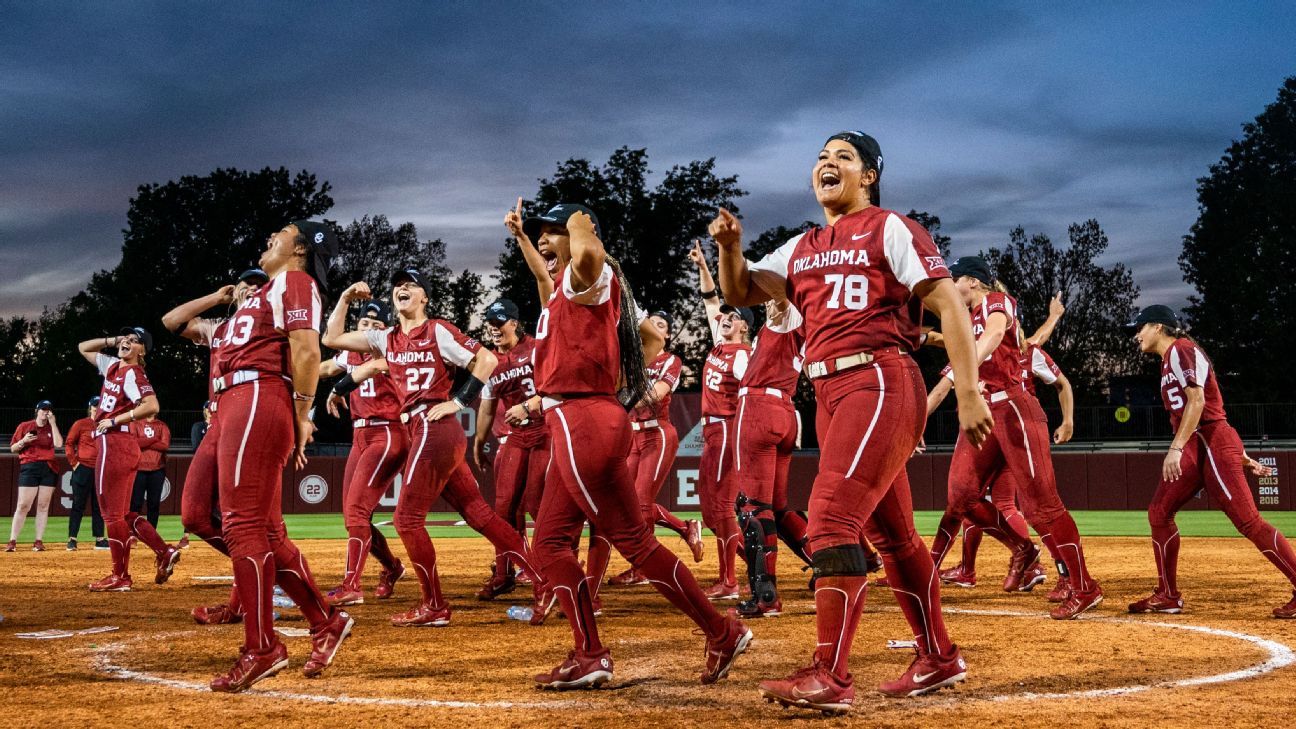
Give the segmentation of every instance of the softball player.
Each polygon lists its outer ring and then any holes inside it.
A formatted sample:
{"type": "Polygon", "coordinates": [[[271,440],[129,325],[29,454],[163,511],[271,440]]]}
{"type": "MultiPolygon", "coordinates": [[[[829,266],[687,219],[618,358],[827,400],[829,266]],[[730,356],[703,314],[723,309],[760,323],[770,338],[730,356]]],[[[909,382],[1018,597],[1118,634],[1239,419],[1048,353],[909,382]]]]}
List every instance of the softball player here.
{"type": "Polygon", "coordinates": [[[612,678],[612,656],[599,639],[590,587],[571,547],[587,519],[661,593],[700,627],[707,637],[704,685],[724,678],[753,635],[739,620],[720,615],[706,598],[692,574],[672,552],[659,544],[641,515],[633,481],[626,464],[631,442],[630,420],[616,395],[622,384],[635,402],[648,391],[640,336],[650,342],[649,355],[662,346],[662,338],[651,325],[636,325],[634,299],[615,262],[607,258],[593,213],[581,205],[557,205],[542,216],[521,220],[521,200],[505,219],[536,277],[545,308],[537,324],[536,377],[538,396],[524,403],[529,413],[543,407],[551,441],[552,460],[534,537],[536,561],[557,593],[573,633],[574,648],[560,664],[534,679],[543,688],[566,689],[599,686],[612,678]]]}
{"type": "Polygon", "coordinates": [[[1141,352],[1161,357],[1161,393],[1164,407],[1168,411],[1175,434],[1163,462],[1162,479],[1148,509],[1159,584],[1150,596],[1129,605],[1130,613],[1180,613],[1184,604],[1177,582],[1177,566],[1180,541],[1174,515],[1202,488],[1218,503],[1237,529],[1293,584],[1293,598],[1271,612],[1276,618],[1296,619],[1296,555],[1287,539],[1258,513],[1244,471],[1266,476],[1269,470],[1246,455],[1239,434],[1228,423],[1212,362],[1198,344],[1186,336],[1185,329],[1172,309],[1161,304],[1144,308],[1128,326],[1141,352]]]}
{"type": "MultiPolygon", "coordinates": [[[[384,535],[370,522],[380,500],[403,466],[409,450],[409,436],[400,421],[401,399],[398,389],[386,372],[376,373],[371,377],[355,376],[356,369],[373,359],[373,355],[340,351],[334,358],[321,363],[320,377],[328,378],[347,373],[362,383],[347,396],[331,393],[327,403],[329,413],[340,419],[342,410],[350,410],[353,429],[352,446],[344,469],[343,506],[344,524],[348,534],[346,565],[342,583],[325,595],[332,605],[364,604],[364,597],[360,583],[367,555],[372,554],[382,567],[374,596],[382,600],[392,596],[395,582],[403,576],[405,568],[392,552],[384,535]]],[[[363,306],[355,332],[384,331],[387,327],[386,316],[377,301],[363,306]]],[[[330,326],[344,326],[348,307],[340,300],[330,315],[330,326]]]]}
{"type": "Polygon", "coordinates": [[[112,565],[112,573],[89,586],[90,591],[129,591],[133,583],[128,569],[130,554],[128,540],[133,536],[154,551],[156,558],[155,582],[160,585],[167,581],[180,557],[180,551],[165,542],[143,516],[128,510],[140,447],[130,429],[130,423],[159,412],[158,402],[144,370],[144,357],[152,347],[152,336],[141,327],[128,327],[118,337],[103,337],[81,342],[77,347],[84,358],[95,365],[103,377],[97,433],[96,492],[107,529],[112,565]],[[101,350],[115,347],[118,356],[104,355],[101,350]]]}
{"type": "Polygon", "coordinates": [[[716,536],[719,565],[719,579],[705,592],[711,600],[737,599],[739,594],[735,565],[742,536],[739,530],[734,508],[738,488],[733,467],[733,419],[737,411],[739,383],[747,369],[751,349],[749,341],[755,323],[751,310],[721,305],[719,293],[699,244],[696,242],[688,257],[698,267],[701,295],[714,346],[707,356],[702,371],[702,414],[704,443],[699,466],[698,490],[703,512],[703,522],[716,536]]]}
{"type": "Polygon", "coordinates": [[[919,442],[925,419],[923,381],[908,352],[918,345],[920,308],[924,305],[940,316],[956,374],[960,426],[975,443],[988,435],[993,421],[977,391],[975,349],[964,305],[949,280],[945,263],[924,228],[911,220],[877,206],[882,158],[876,141],[861,132],[844,132],[829,139],[820,152],[810,180],[828,224],[804,232],[751,266],[742,254],[740,222],[724,209],[709,227],[720,251],[720,279],[728,304],[750,305],[771,299],[789,299],[805,319],[806,372],[816,388],[821,459],[810,502],[809,543],[815,568],[817,644],[811,666],[781,680],[761,682],[761,693],[769,700],[829,712],[849,711],[855,695],[847,660],[863,606],[868,566],[858,538],[863,531],[882,554],[891,588],[916,638],[917,656],[899,680],[883,683],[879,690],[890,696],[913,696],[963,681],[967,665],[946,633],[939,602],[939,585],[928,550],[913,527],[911,498],[904,467],[919,442]]]}

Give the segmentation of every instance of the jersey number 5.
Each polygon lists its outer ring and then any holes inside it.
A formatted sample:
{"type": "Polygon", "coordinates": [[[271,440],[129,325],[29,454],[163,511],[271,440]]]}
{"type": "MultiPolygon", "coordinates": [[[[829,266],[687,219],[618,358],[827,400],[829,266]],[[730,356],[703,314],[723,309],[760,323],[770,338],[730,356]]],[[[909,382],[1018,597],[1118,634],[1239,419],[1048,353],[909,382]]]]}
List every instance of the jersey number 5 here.
{"type": "Polygon", "coordinates": [[[829,274],[824,276],[824,283],[832,287],[827,306],[830,310],[844,307],[850,310],[863,310],[867,305],[868,281],[867,276],[859,274],[846,275],[842,274],[829,274]]]}
{"type": "Polygon", "coordinates": [[[1172,410],[1179,410],[1183,408],[1185,403],[1181,395],[1180,388],[1176,386],[1166,391],[1166,399],[1170,402],[1172,410]]]}

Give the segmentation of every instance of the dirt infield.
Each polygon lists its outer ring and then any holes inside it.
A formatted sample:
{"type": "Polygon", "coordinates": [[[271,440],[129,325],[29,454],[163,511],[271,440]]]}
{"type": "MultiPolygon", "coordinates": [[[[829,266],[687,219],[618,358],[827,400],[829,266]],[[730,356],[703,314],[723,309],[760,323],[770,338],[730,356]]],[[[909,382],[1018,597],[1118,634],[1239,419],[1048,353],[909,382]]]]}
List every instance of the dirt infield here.
{"type": "MultiPolygon", "coordinates": [[[[449,726],[641,726],[813,721],[827,724],[928,725],[1288,725],[1296,710],[1296,622],[1270,619],[1268,611],[1291,597],[1278,573],[1242,539],[1187,539],[1181,560],[1187,610],[1183,615],[1132,617],[1125,613],[1126,602],[1144,595],[1155,584],[1150,547],[1144,539],[1095,538],[1087,541],[1091,569],[1107,588],[1108,600],[1091,618],[1063,624],[1046,619],[1044,592],[1009,596],[998,589],[1007,554],[987,541],[976,589],[945,589],[950,628],[970,665],[969,681],[954,690],[914,700],[885,700],[870,688],[902,671],[911,658],[909,651],[885,649],[886,640],[910,637],[887,589],[872,589],[855,645],[856,709],[848,719],[779,709],[758,699],[757,680],[785,674],[805,663],[814,642],[811,598],[800,575],[784,569],[785,616],[752,622],[757,640],[726,683],[705,688],[696,681],[703,664],[702,638],[649,587],[605,588],[602,630],[616,661],[616,678],[607,690],[561,694],[531,689],[530,676],[557,663],[569,648],[570,632],[560,617],[537,629],[505,618],[508,599],[488,604],[471,599],[490,562],[489,546],[481,539],[439,540],[441,575],[455,611],[450,628],[393,629],[385,618],[415,602],[417,584],[401,582],[393,599],[352,608],[357,631],[324,677],[311,681],[299,675],[309,639],[287,638],[291,668],[243,696],[215,696],[204,689],[210,677],[228,668],[236,654],[242,626],[198,627],[187,616],[192,605],[224,602],[229,585],[197,582],[193,576],[229,574],[228,563],[201,543],[187,550],[172,582],[159,588],[151,583],[149,553],[135,550],[137,590],[128,594],[89,594],[84,585],[107,571],[106,551],[0,554],[0,693],[7,696],[2,726],[202,726],[243,722],[279,727],[371,724],[449,726]],[[120,626],[120,632],[46,641],[16,639],[17,632],[102,626],[120,626]]],[[[341,577],[343,541],[314,541],[301,544],[323,584],[341,577]]],[[[714,575],[710,558],[699,571],[704,581],[714,575]]],[[[283,627],[306,627],[301,620],[284,620],[283,627]]],[[[610,575],[625,566],[614,558],[610,575]]]]}

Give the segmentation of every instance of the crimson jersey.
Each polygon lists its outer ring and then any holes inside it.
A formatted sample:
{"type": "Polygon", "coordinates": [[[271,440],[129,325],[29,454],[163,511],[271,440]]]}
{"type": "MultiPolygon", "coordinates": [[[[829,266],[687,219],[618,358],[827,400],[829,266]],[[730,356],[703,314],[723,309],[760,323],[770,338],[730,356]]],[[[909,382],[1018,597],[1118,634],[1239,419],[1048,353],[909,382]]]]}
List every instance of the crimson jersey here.
{"type": "Polygon", "coordinates": [[[498,400],[495,418],[492,423],[492,434],[498,439],[508,436],[512,433],[521,433],[525,431],[544,431],[543,414],[538,412],[529,416],[525,425],[510,426],[503,416],[504,412],[537,394],[535,382],[534,359],[536,340],[523,334],[515,346],[507,352],[496,352],[498,363],[481,395],[483,400],[492,399],[498,400]]]}
{"type": "Polygon", "coordinates": [[[387,359],[390,375],[401,398],[401,409],[406,411],[422,404],[432,405],[448,400],[454,377],[454,367],[467,367],[481,347],[478,341],[466,335],[451,323],[440,319],[429,319],[408,332],[402,332],[400,326],[385,330],[367,330],[365,334],[372,348],[387,359]]]}
{"type": "Polygon", "coordinates": [[[772,296],[789,299],[803,315],[807,360],[814,362],[895,346],[909,351],[917,347],[920,333],[921,301],[910,292],[925,280],[949,277],[948,269],[926,230],[912,220],[886,209],[870,207],[843,217],[830,227],[817,227],[795,237],[750,267],[753,281],[772,296]]]}
{"type": "Polygon", "coordinates": [[[1033,345],[1028,345],[1026,352],[1021,355],[1021,369],[1025,389],[1033,395],[1035,394],[1035,379],[1052,386],[1061,376],[1061,370],[1043,348],[1033,345]]]}
{"type": "Polygon", "coordinates": [[[740,380],[746,371],[751,350],[750,344],[742,343],[718,343],[707,355],[703,368],[702,409],[703,416],[722,417],[730,417],[735,414],[737,407],[737,394],[740,380]]]}
{"type": "Polygon", "coordinates": [[[92,469],[96,466],[97,458],[97,445],[94,439],[96,434],[96,422],[93,418],[87,417],[74,422],[65,437],[65,450],[70,464],[75,466],[83,464],[92,469]]]}
{"type": "Polygon", "coordinates": [[[141,365],[125,365],[116,357],[100,354],[97,358],[97,366],[104,379],[101,391],[98,420],[111,419],[130,410],[145,397],[153,395],[154,391],[141,365]]]}
{"type": "Polygon", "coordinates": [[[790,305],[777,319],[772,318],[768,320],[753,344],[751,357],[740,385],[747,388],[776,388],[790,397],[795,393],[804,360],[805,342],[801,327],[803,320],[799,312],[790,305]]]}
{"type": "MultiPolygon", "coordinates": [[[[402,408],[401,394],[388,373],[381,372],[364,381],[348,395],[348,407],[354,419],[395,421],[399,419],[402,408]]],[[[373,354],[362,354],[354,352],[339,352],[332,360],[348,374],[361,365],[374,359],[373,354]]]]}
{"type": "Polygon", "coordinates": [[[586,396],[601,395],[615,397],[620,373],[620,350],[617,327],[621,314],[620,285],[610,266],[605,263],[599,277],[586,289],[578,293],[571,288],[569,267],[560,272],[555,283],[555,289],[537,323],[536,345],[534,357],[537,389],[542,395],[561,396],[586,396]]]}
{"type": "Polygon", "coordinates": [[[19,442],[29,433],[35,433],[37,438],[19,452],[19,460],[20,464],[55,461],[55,450],[52,429],[48,423],[44,426],[38,426],[35,420],[21,422],[15,430],[11,439],[11,444],[19,442]]]}
{"type": "Polygon", "coordinates": [[[230,325],[233,320],[228,318],[216,319],[199,318],[196,328],[200,336],[200,344],[209,347],[208,400],[214,402],[219,395],[214,391],[214,380],[226,374],[222,369],[223,355],[221,349],[229,343],[231,329],[230,325]]]}
{"type": "Polygon", "coordinates": [[[650,391],[659,382],[666,382],[669,386],[668,392],[652,406],[642,406],[635,408],[631,415],[632,420],[639,422],[650,420],[669,420],[671,396],[678,386],[682,375],[682,361],[674,355],[664,350],[646,367],[650,391]]]}
{"type": "Polygon", "coordinates": [[[988,318],[994,313],[1002,313],[1007,320],[1002,338],[998,345],[980,365],[977,377],[985,384],[986,393],[991,394],[1002,391],[1012,392],[1025,389],[1021,365],[1022,351],[1018,346],[1017,331],[1016,303],[1013,298],[1003,293],[992,291],[985,296],[980,305],[973,306],[970,312],[973,334],[978,341],[985,331],[988,318]]]}
{"type": "Polygon", "coordinates": [[[1169,411],[1173,428],[1177,430],[1187,401],[1184,390],[1190,387],[1201,387],[1204,395],[1204,407],[1200,419],[1201,424],[1226,421],[1226,416],[1222,399],[1210,361],[1202,349],[1190,339],[1180,338],[1175,340],[1163,357],[1160,385],[1164,407],[1169,411]]]}
{"type": "Polygon", "coordinates": [[[319,290],[314,279],[304,271],[285,271],[277,275],[265,285],[252,291],[226,324],[224,336],[211,338],[215,360],[212,365],[223,375],[246,370],[289,378],[291,374],[288,332],[308,329],[318,331],[320,327],[322,304],[319,290]]]}

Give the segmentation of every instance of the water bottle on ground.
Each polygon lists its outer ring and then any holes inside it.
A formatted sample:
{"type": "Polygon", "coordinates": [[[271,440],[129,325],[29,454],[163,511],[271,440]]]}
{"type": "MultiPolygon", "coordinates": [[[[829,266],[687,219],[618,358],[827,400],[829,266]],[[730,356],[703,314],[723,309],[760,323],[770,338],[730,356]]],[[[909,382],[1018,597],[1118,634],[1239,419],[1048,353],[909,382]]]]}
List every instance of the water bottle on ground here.
{"type": "Polygon", "coordinates": [[[515,605],[509,607],[506,612],[510,619],[529,622],[533,615],[533,608],[528,606],[521,606],[515,605]]]}

